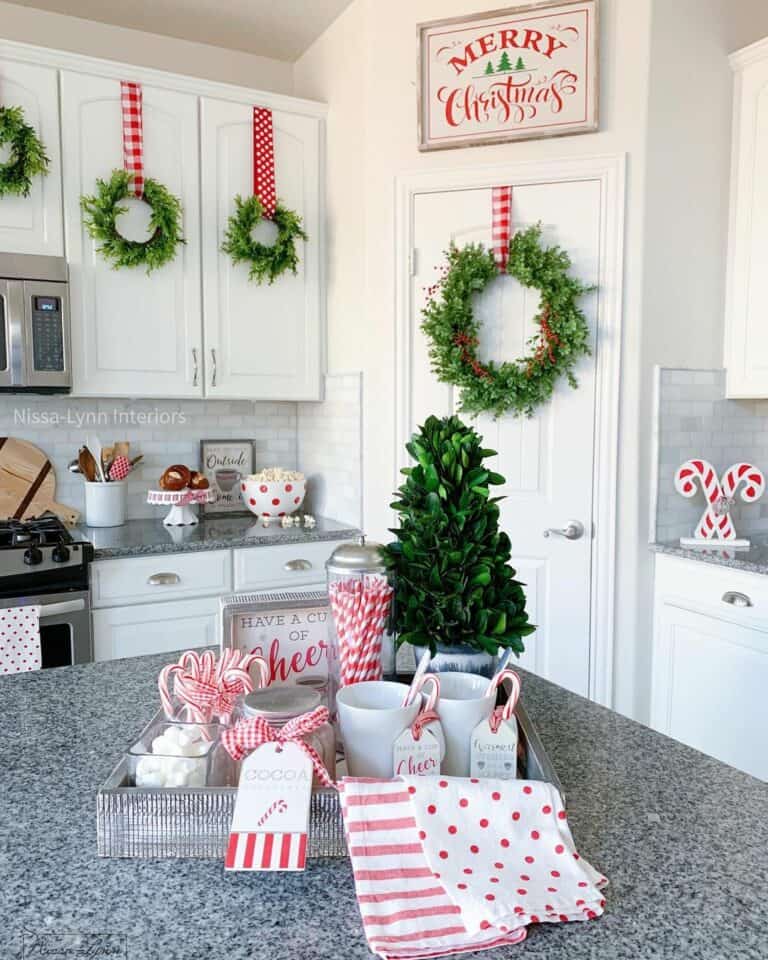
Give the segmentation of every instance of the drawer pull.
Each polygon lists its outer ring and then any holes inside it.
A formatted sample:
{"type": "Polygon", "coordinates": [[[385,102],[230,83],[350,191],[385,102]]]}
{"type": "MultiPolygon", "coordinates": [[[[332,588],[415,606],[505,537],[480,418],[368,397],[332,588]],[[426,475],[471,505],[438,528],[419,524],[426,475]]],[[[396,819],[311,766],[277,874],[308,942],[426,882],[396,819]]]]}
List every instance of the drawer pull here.
{"type": "Polygon", "coordinates": [[[722,595],[722,601],[737,607],[744,608],[753,606],[751,599],[748,595],[737,591],[728,591],[722,595]]]}
{"type": "Polygon", "coordinates": [[[148,577],[147,584],[151,586],[156,586],[175,585],[180,583],[181,579],[178,574],[174,573],[157,573],[148,577]]]}
{"type": "Polygon", "coordinates": [[[312,563],[305,559],[296,559],[285,562],[283,569],[288,572],[294,572],[310,570],[312,567],[312,563]]]}

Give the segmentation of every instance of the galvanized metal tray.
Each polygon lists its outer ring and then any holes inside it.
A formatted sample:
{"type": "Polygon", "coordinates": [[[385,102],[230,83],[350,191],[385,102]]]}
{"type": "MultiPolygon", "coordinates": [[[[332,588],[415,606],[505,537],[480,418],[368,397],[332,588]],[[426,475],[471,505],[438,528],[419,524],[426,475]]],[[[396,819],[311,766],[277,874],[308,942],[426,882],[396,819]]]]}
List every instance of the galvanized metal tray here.
{"type": "MultiPolygon", "coordinates": [[[[127,758],[123,757],[96,795],[98,856],[117,858],[205,858],[224,859],[234,807],[239,766],[231,760],[223,749],[219,749],[214,759],[215,777],[219,785],[201,788],[139,788],[131,786],[127,758]]],[[[307,853],[309,858],[344,857],[347,853],[338,791],[322,788],[313,791],[310,812],[310,824],[307,853]]],[[[520,764],[518,773],[521,778],[551,782],[562,794],[562,788],[537,732],[520,701],[516,710],[524,759],[520,764]]]]}

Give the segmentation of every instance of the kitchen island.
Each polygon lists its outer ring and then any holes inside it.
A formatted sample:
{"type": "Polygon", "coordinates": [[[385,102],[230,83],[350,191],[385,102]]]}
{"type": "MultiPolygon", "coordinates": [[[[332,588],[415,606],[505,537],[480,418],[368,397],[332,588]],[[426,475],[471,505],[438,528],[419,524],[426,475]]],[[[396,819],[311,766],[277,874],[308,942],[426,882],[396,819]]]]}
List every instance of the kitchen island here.
{"type": "MultiPolygon", "coordinates": [[[[43,957],[136,960],[309,960],[370,958],[361,927],[348,860],[310,861],[305,874],[226,874],[218,861],[150,861],[99,859],[96,855],[95,795],[121,753],[157,707],[157,671],[175,656],[164,655],[64,668],[2,679],[0,697],[2,707],[0,841],[3,917],[0,927],[0,957],[15,960],[43,957]]],[[[525,703],[563,783],[575,842],[583,855],[609,878],[606,916],[590,922],[532,927],[526,943],[489,952],[488,957],[636,960],[670,958],[677,960],[763,960],[768,954],[764,904],[768,887],[768,786],[545,681],[524,674],[525,703]]]]}

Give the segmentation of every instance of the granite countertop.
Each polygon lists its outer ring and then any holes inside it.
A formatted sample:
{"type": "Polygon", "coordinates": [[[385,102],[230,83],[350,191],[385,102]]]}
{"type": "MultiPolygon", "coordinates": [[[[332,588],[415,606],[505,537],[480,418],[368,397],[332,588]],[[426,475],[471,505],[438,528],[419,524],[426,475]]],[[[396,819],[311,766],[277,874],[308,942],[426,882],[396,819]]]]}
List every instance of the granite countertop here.
{"type": "Polygon", "coordinates": [[[95,559],[122,558],[159,554],[226,549],[234,547],[253,547],[307,542],[351,539],[359,535],[360,531],[352,525],[339,523],[330,519],[318,517],[314,528],[294,527],[285,529],[274,523],[265,528],[253,515],[203,518],[198,524],[178,527],[167,527],[158,519],[141,519],[129,520],[120,527],[99,528],[80,525],[77,531],[95,547],[95,559]]]}
{"type": "MultiPolygon", "coordinates": [[[[220,861],[149,861],[100,859],[96,856],[95,794],[126,745],[156,708],[156,674],[172,654],[50,670],[2,679],[0,846],[4,911],[0,934],[3,960],[30,960],[45,953],[22,953],[22,943],[46,933],[47,956],[119,960],[361,960],[370,958],[363,934],[348,860],[311,861],[303,874],[226,874],[220,861]],[[109,953],[65,948],[64,933],[111,935],[109,953]]],[[[592,922],[534,926],[524,945],[500,948],[482,956],[526,960],[665,960],[763,960],[768,954],[764,899],[768,885],[768,785],[538,678],[523,676],[527,707],[563,783],[575,840],[582,854],[609,877],[606,916],[592,922]]]]}
{"type": "Polygon", "coordinates": [[[764,575],[768,574],[768,542],[761,539],[753,539],[749,547],[745,548],[704,548],[682,547],[678,541],[655,543],[650,544],[650,549],[656,553],[712,564],[764,575]]]}

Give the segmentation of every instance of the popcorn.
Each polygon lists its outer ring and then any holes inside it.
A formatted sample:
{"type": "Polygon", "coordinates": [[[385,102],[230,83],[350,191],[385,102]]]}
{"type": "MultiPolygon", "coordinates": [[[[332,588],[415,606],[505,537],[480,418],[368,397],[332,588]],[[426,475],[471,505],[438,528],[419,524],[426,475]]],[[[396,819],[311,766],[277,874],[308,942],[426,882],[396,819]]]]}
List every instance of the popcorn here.
{"type": "Polygon", "coordinates": [[[258,482],[268,482],[305,481],[305,476],[302,472],[285,470],[278,467],[263,468],[259,473],[250,474],[247,478],[258,482]]]}

